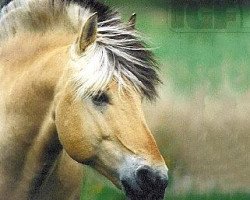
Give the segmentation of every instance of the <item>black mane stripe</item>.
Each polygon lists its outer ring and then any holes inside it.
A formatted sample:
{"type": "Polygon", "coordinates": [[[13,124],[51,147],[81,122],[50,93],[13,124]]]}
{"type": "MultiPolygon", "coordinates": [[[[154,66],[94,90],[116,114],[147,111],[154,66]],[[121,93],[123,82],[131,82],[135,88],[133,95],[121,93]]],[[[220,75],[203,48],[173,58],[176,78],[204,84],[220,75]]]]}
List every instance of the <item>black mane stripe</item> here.
{"type": "Polygon", "coordinates": [[[60,0],[68,4],[73,3],[75,3],[83,7],[91,8],[92,13],[93,12],[97,12],[98,13],[99,21],[103,21],[107,20],[107,19],[111,12],[110,8],[102,3],[99,2],[95,0],[60,0]]]}
{"type": "Polygon", "coordinates": [[[4,1],[0,1],[0,8],[1,8],[6,5],[10,3],[12,0],[2,0],[4,1]]]}

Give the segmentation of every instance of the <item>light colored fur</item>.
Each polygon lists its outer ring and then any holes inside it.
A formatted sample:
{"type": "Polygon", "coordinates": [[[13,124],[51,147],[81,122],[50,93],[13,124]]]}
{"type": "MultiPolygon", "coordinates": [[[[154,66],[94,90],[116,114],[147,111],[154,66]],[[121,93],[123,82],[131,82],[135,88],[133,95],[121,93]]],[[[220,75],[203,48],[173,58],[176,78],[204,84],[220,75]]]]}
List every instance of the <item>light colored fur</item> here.
{"type": "MultiPolygon", "coordinates": [[[[84,163],[92,159],[95,163],[94,168],[104,175],[120,188],[118,171],[127,157],[139,158],[143,163],[156,168],[161,167],[166,171],[166,165],[158,149],[154,139],[147,126],[141,108],[141,96],[135,90],[126,90],[118,95],[119,80],[111,78],[112,76],[105,66],[111,63],[100,64],[99,62],[108,62],[107,57],[98,56],[105,53],[105,48],[96,43],[91,46],[82,57],[75,57],[74,46],[78,34],[60,28],[43,31],[42,27],[47,27],[45,22],[38,31],[22,29],[14,34],[6,26],[3,32],[12,37],[4,38],[0,48],[0,178],[0,199],[24,200],[28,198],[35,199],[57,199],[64,200],[79,199],[82,173],[82,169],[80,163],[84,163]],[[106,110],[101,110],[93,105],[89,96],[84,92],[84,98],[76,98],[75,83],[81,82],[81,90],[97,91],[106,85],[105,89],[111,98],[111,103],[106,110]],[[100,70],[99,79],[95,79],[96,70],[100,70]],[[42,176],[43,170],[48,167],[44,177],[42,176]],[[87,77],[93,79],[92,83],[88,83],[87,77]],[[90,54],[94,58],[87,59],[90,54]],[[55,158],[49,158],[54,153],[55,158]],[[34,181],[38,184],[36,189],[35,186],[34,181]],[[44,180],[38,180],[41,176],[44,180]]],[[[12,19],[11,14],[27,7],[26,1],[13,1],[18,5],[11,5],[6,15],[2,14],[1,23],[11,22],[6,18],[12,19]]],[[[47,9],[47,1],[31,1],[27,2],[36,7],[43,6],[47,9]]],[[[79,9],[73,6],[68,10],[73,19],[78,15],[74,12],[79,9]]],[[[49,12],[44,17],[41,22],[48,20],[49,12]]],[[[99,37],[100,42],[105,43],[105,39],[99,37]]],[[[63,23],[69,25],[68,21],[63,19],[63,23]]],[[[133,87],[131,82],[128,82],[129,87],[133,87]]],[[[26,15],[16,15],[25,18],[26,15]]],[[[32,17],[30,22],[35,22],[32,17]]]]}
{"type": "MultiPolygon", "coordinates": [[[[51,35],[46,36],[47,39],[51,39],[51,42],[46,42],[36,35],[31,36],[27,39],[26,34],[6,43],[0,55],[0,75],[1,79],[0,84],[0,97],[1,101],[0,106],[0,122],[1,126],[0,133],[0,178],[1,176],[0,186],[1,200],[10,199],[26,199],[30,189],[32,181],[46,163],[47,159],[44,155],[45,150],[50,147],[50,141],[57,137],[54,130],[56,129],[52,116],[54,91],[59,78],[63,71],[58,61],[58,59],[64,60],[63,55],[58,53],[62,47],[59,46],[67,43],[65,37],[57,38],[51,35]],[[26,45],[22,44],[25,39],[26,45]],[[50,59],[56,56],[57,59],[50,59]],[[16,48],[19,44],[21,48],[16,48]]],[[[62,151],[56,160],[54,165],[56,170],[49,171],[53,172],[48,177],[40,196],[36,199],[44,199],[48,198],[57,199],[74,199],[79,197],[79,193],[82,169],[80,165],[74,161],[63,151],[62,151]],[[57,181],[58,178],[65,181],[57,181]]]]}
{"type": "MultiPolygon", "coordinates": [[[[120,20],[120,16],[116,15],[112,18],[98,23],[98,35],[94,44],[80,57],[74,54],[75,45],[72,44],[71,63],[75,68],[76,74],[74,78],[78,95],[81,97],[88,96],[94,94],[98,91],[103,90],[114,78],[121,87],[128,87],[127,83],[128,79],[132,84],[132,88],[136,90],[137,92],[142,93],[140,88],[147,89],[145,85],[139,80],[137,76],[130,72],[129,68],[136,68],[135,64],[145,68],[152,67],[145,62],[128,53],[127,50],[131,50],[136,51],[145,49],[140,47],[135,48],[130,46],[137,39],[113,39],[120,35],[128,35],[140,38],[139,34],[134,29],[128,28],[130,25],[126,25],[121,23],[113,26],[107,24],[112,21],[120,20]],[[122,57],[125,63],[121,63],[116,57],[122,57]]],[[[5,40],[13,37],[17,34],[23,32],[38,32],[43,33],[49,30],[63,30],[72,33],[78,33],[81,27],[92,14],[89,8],[84,8],[72,3],[66,6],[58,0],[56,0],[53,7],[51,0],[15,0],[3,8],[0,17],[0,26],[4,28],[0,32],[0,40],[5,40]]]]}

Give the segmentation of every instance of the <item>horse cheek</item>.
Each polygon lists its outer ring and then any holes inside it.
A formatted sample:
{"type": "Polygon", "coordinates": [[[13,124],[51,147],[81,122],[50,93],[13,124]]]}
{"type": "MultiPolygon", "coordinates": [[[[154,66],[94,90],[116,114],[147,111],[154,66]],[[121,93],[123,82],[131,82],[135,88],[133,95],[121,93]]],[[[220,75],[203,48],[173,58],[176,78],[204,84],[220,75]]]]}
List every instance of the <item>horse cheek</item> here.
{"type": "Polygon", "coordinates": [[[84,120],[82,115],[79,110],[79,106],[75,105],[75,101],[74,103],[70,98],[64,98],[59,104],[57,108],[56,115],[56,123],[59,139],[63,147],[69,155],[72,158],[78,162],[83,163],[87,160],[91,159],[95,155],[93,145],[91,145],[91,141],[88,140],[90,140],[85,133],[85,129],[83,125],[84,120]]]}

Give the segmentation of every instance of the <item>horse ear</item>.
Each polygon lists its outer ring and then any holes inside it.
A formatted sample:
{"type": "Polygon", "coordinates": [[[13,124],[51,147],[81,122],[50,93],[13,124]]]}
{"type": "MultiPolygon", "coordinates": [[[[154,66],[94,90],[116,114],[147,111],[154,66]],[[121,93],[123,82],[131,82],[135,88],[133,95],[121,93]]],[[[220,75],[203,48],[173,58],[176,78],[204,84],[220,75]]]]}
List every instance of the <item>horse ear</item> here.
{"type": "Polygon", "coordinates": [[[89,17],[81,29],[80,35],[77,41],[77,50],[79,54],[80,54],[85,51],[87,47],[95,41],[97,36],[97,30],[98,26],[97,24],[98,22],[97,17],[98,19],[97,13],[95,13],[89,17]]]}
{"type": "Polygon", "coordinates": [[[131,17],[130,18],[128,23],[131,28],[134,29],[135,29],[136,19],[136,13],[133,13],[131,17]]]}

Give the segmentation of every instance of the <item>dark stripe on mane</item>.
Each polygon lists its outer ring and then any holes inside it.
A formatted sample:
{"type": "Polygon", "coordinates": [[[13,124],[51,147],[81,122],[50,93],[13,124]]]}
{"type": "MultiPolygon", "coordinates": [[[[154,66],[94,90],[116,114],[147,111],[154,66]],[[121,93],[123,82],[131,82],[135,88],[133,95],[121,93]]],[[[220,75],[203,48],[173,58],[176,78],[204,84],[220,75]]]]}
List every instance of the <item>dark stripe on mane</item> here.
{"type": "Polygon", "coordinates": [[[66,4],[75,3],[81,6],[82,7],[90,8],[92,12],[97,12],[98,14],[98,21],[104,21],[108,19],[111,14],[112,16],[112,12],[108,6],[95,0],[60,0],[63,2],[68,3],[66,4]]]}
{"type": "Polygon", "coordinates": [[[13,0],[2,0],[4,1],[0,1],[0,9],[4,8],[2,7],[4,6],[11,2],[13,0]]]}

